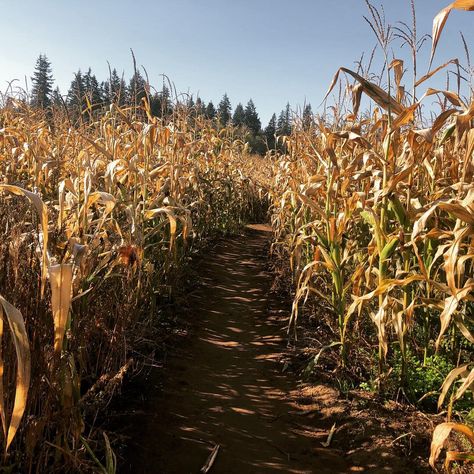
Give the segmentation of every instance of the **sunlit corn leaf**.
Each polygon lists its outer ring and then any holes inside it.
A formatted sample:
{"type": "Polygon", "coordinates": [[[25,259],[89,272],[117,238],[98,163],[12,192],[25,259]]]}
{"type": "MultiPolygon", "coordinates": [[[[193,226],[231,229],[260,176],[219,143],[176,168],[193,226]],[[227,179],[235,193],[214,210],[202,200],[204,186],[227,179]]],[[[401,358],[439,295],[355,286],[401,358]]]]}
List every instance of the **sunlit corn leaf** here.
{"type": "Polygon", "coordinates": [[[48,251],[48,239],[49,235],[48,230],[48,211],[46,205],[38,195],[32,192],[17,186],[2,184],[0,184],[0,190],[3,189],[12,193],[13,194],[27,197],[33,205],[39,217],[42,230],[42,280],[41,293],[43,296],[47,273],[47,269],[49,264],[48,251]]]}
{"type": "Polygon", "coordinates": [[[50,266],[49,271],[50,285],[52,294],[51,298],[54,326],[54,349],[56,353],[60,353],[63,347],[63,342],[67,324],[71,300],[72,294],[73,264],[56,264],[50,266]]]}
{"type": "Polygon", "coordinates": [[[468,368],[469,364],[464,364],[463,366],[457,367],[450,371],[450,372],[445,379],[441,387],[441,391],[438,400],[438,409],[440,409],[444,402],[446,396],[454,381],[461,375],[466,373],[468,368]]]}
{"type": "Polygon", "coordinates": [[[5,316],[11,332],[11,336],[15,347],[17,362],[17,371],[15,397],[13,409],[9,424],[5,413],[4,390],[3,380],[4,364],[3,357],[0,357],[0,406],[1,416],[4,433],[6,438],[5,451],[7,451],[14,438],[25,410],[28,394],[30,382],[31,360],[28,338],[23,317],[20,311],[13,306],[0,295],[0,348],[3,334],[3,319],[5,316]]]}
{"type": "Polygon", "coordinates": [[[471,388],[474,383],[474,369],[472,369],[470,373],[464,378],[463,382],[456,392],[453,399],[455,401],[461,399],[467,390],[471,389],[471,388]]]}
{"type": "Polygon", "coordinates": [[[404,107],[380,87],[377,85],[368,81],[355,72],[343,67],[341,67],[336,73],[328,90],[324,98],[325,101],[335,86],[339,77],[341,71],[348,74],[358,81],[363,91],[364,92],[381,107],[385,110],[391,110],[393,113],[400,114],[404,111],[404,107]]]}
{"type": "Polygon", "coordinates": [[[433,21],[432,40],[432,47],[430,59],[430,70],[433,61],[437,46],[439,42],[441,34],[443,30],[450,13],[454,9],[472,11],[474,11],[474,0],[455,0],[455,1],[440,11],[436,16],[433,21]]]}
{"type": "Polygon", "coordinates": [[[438,424],[433,433],[431,445],[429,463],[431,467],[435,468],[436,463],[447,440],[452,431],[458,432],[464,435],[468,440],[474,449],[474,432],[467,426],[462,424],[450,422],[438,424]]]}

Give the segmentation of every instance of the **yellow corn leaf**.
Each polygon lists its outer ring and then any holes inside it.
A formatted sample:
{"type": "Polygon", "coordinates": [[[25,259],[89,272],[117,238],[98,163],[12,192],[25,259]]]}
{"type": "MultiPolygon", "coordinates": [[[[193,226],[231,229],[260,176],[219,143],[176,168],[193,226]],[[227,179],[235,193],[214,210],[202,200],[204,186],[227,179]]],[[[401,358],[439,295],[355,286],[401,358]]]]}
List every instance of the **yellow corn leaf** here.
{"type": "Polygon", "coordinates": [[[451,11],[454,9],[470,11],[474,11],[474,0],[457,0],[452,3],[439,12],[434,19],[433,23],[432,40],[432,48],[430,60],[430,69],[441,34],[451,11]]]}
{"type": "Polygon", "coordinates": [[[319,246],[319,250],[320,250],[325,262],[325,265],[330,272],[334,272],[337,268],[337,267],[333,259],[326,251],[322,246],[319,246]]]}
{"type": "Polygon", "coordinates": [[[341,67],[336,73],[328,90],[323,101],[328,97],[336,84],[341,71],[348,74],[358,81],[363,91],[381,107],[385,110],[391,110],[393,113],[400,114],[404,111],[404,107],[380,87],[377,85],[368,81],[355,72],[343,67],[341,67]]]}
{"type": "Polygon", "coordinates": [[[57,264],[50,266],[49,271],[50,281],[52,296],[51,300],[54,325],[54,348],[56,353],[60,353],[62,349],[65,332],[68,319],[69,311],[71,300],[73,272],[73,264],[57,264]]]}
{"type": "Polygon", "coordinates": [[[456,431],[465,435],[474,447],[474,434],[472,430],[465,425],[460,424],[456,423],[449,422],[447,423],[442,423],[435,428],[432,439],[431,446],[429,462],[430,466],[434,468],[437,460],[446,441],[452,431],[456,431]]]}
{"type": "Polygon", "coordinates": [[[416,103],[405,109],[397,116],[392,124],[392,130],[395,130],[413,121],[416,110],[420,105],[419,103],[416,103]]]}
{"type": "Polygon", "coordinates": [[[470,11],[474,11],[474,0],[455,0],[452,5],[454,9],[470,11]]]}
{"type": "Polygon", "coordinates": [[[348,310],[348,315],[350,315],[356,310],[354,309],[360,308],[364,301],[368,301],[380,295],[390,291],[396,287],[404,287],[411,283],[415,281],[420,281],[424,279],[424,277],[420,275],[412,275],[404,279],[389,279],[383,280],[377,288],[371,292],[364,295],[356,297],[350,306],[348,310]]]}
{"type": "Polygon", "coordinates": [[[25,410],[27,400],[30,381],[31,365],[31,359],[28,338],[23,317],[20,311],[13,306],[0,295],[0,318],[2,322],[0,328],[0,342],[3,335],[3,317],[6,316],[15,348],[17,359],[17,371],[15,397],[13,409],[8,429],[6,419],[3,391],[3,358],[0,358],[0,406],[2,422],[6,440],[5,451],[7,451],[17,431],[25,410]]]}
{"type": "Polygon", "coordinates": [[[379,345],[382,351],[383,357],[385,359],[387,355],[388,351],[388,339],[386,335],[386,320],[388,301],[388,295],[386,295],[376,314],[374,315],[371,314],[371,318],[375,324],[378,331],[378,335],[379,345]]]}
{"type": "MultiPolygon", "coordinates": [[[[449,117],[455,113],[459,113],[457,109],[448,109],[441,113],[436,119],[433,124],[431,128],[424,129],[420,130],[414,130],[414,133],[423,137],[428,143],[432,143],[434,139],[436,134],[443,126],[449,117]]],[[[430,164],[425,158],[425,166],[430,166],[431,170],[428,170],[433,180],[434,178],[434,174],[430,164]]]]}
{"type": "Polygon", "coordinates": [[[458,389],[455,394],[454,399],[454,401],[459,400],[464,394],[474,383],[474,369],[471,370],[471,371],[464,380],[462,384],[458,389]]]}
{"type": "Polygon", "coordinates": [[[3,189],[17,195],[24,196],[29,199],[37,211],[42,229],[43,240],[42,259],[42,275],[41,296],[43,296],[47,274],[47,270],[49,263],[47,248],[48,244],[48,214],[47,207],[39,196],[32,192],[17,186],[12,185],[0,184],[0,190],[3,189]]]}
{"type": "Polygon", "coordinates": [[[298,197],[304,204],[305,204],[313,210],[317,212],[321,217],[326,218],[327,218],[327,215],[325,211],[319,206],[318,206],[316,202],[309,198],[305,195],[299,192],[298,197]]]}
{"type": "Polygon", "coordinates": [[[412,240],[414,241],[419,234],[425,229],[428,220],[437,208],[444,210],[452,214],[457,218],[470,225],[474,225],[474,210],[470,209],[470,201],[466,199],[462,201],[457,200],[439,201],[427,210],[414,224],[412,234],[412,240]]]}
{"type": "Polygon", "coordinates": [[[456,368],[450,371],[449,375],[445,379],[441,387],[441,391],[440,395],[438,399],[438,409],[440,409],[444,402],[446,396],[453,382],[461,375],[466,372],[467,368],[469,364],[464,365],[456,368]]]}
{"type": "Polygon", "coordinates": [[[112,211],[114,207],[116,202],[115,197],[110,194],[105,192],[101,192],[97,191],[99,192],[94,192],[89,195],[87,200],[86,209],[96,203],[100,203],[104,205],[106,209],[106,214],[108,214],[112,211]]]}
{"type": "Polygon", "coordinates": [[[391,177],[385,187],[382,191],[382,196],[388,195],[394,191],[397,185],[402,181],[406,180],[412,172],[414,166],[410,165],[391,177]]]}
{"type": "Polygon", "coordinates": [[[352,89],[352,94],[353,112],[354,116],[357,116],[360,106],[362,94],[363,90],[361,84],[356,84],[352,89]]]}
{"type": "Polygon", "coordinates": [[[466,106],[459,96],[459,95],[451,91],[445,90],[441,90],[437,89],[429,88],[424,95],[423,98],[438,94],[440,94],[444,96],[451,104],[457,107],[461,107],[464,109],[468,108],[466,106]]]}
{"type": "Polygon", "coordinates": [[[92,140],[85,136],[83,136],[84,140],[85,140],[92,145],[95,149],[101,153],[109,159],[109,161],[114,161],[114,158],[112,154],[106,149],[96,141],[92,140]]]}
{"type": "Polygon", "coordinates": [[[417,87],[424,82],[429,79],[438,72],[444,68],[451,64],[459,64],[459,63],[458,59],[451,59],[451,60],[436,68],[435,70],[431,71],[419,79],[417,81],[415,85],[417,87]]]}
{"type": "Polygon", "coordinates": [[[473,335],[465,325],[463,321],[462,317],[459,313],[455,315],[454,316],[454,321],[455,323],[458,327],[460,331],[467,340],[472,344],[474,344],[474,337],[473,335]]]}
{"type": "MultiPolygon", "coordinates": [[[[161,214],[165,214],[168,218],[170,226],[170,251],[173,247],[176,235],[177,227],[177,217],[172,209],[163,207],[146,211],[144,214],[145,219],[151,219],[161,214]]],[[[185,221],[185,225],[187,225],[187,221],[185,221]]]]}
{"type": "Polygon", "coordinates": [[[438,337],[436,343],[436,348],[438,349],[441,342],[442,338],[448,327],[452,317],[454,313],[457,309],[460,303],[474,288],[474,283],[469,283],[471,284],[466,284],[466,286],[452,295],[445,299],[444,304],[444,308],[440,316],[441,325],[438,337]]]}

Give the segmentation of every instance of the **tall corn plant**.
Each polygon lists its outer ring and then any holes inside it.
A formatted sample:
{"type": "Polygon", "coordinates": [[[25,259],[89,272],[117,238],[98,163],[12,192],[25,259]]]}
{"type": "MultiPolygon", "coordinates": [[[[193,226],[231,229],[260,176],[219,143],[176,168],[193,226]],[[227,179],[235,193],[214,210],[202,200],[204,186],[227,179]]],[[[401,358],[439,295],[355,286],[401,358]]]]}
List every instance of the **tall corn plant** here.
{"type": "MultiPolygon", "coordinates": [[[[338,322],[341,343],[344,347],[347,322],[366,307],[377,331],[379,347],[379,380],[382,375],[393,332],[402,357],[401,382],[405,384],[407,353],[413,350],[408,339],[420,317],[424,318],[424,360],[429,354],[433,332],[437,331],[437,348],[458,306],[459,295],[469,298],[470,286],[459,282],[470,259],[465,255],[457,268],[454,262],[470,233],[461,225],[470,222],[467,212],[462,213],[464,220],[447,232],[454,205],[469,206],[468,185],[472,152],[471,135],[473,105],[465,102],[457,93],[430,89],[417,101],[407,99],[403,82],[404,70],[403,59],[388,60],[388,49],[391,39],[391,27],[386,25],[383,14],[368,3],[370,16],[367,20],[377,37],[385,59],[387,91],[354,71],[342,67],[336,74],[326,96],[333,90],[342,72],[357,82],[348,92],[353,108],[342,124],[329,125],[323,122],[309,133],[297,129],[287,142],[289,153],[282,158],[277,177],[273,220],[276,231],[276,246],[286,247],[296,278],[296,292],[291,324],[296,321],[299,305],[312,293],[329,302],[338,322]],[[421,128],[416,121],[423,100],[434,95],[447,98],[452,108],[443,109],[428,128],[421,128]],[[357,119],[363,92],[378,105],[372,116],[357,119]],[[449,206],[448,214],[435,222],[443,224],[443,230],[435,227],[425,231],[426,222],[449,206]],[[433,307],[440,310],[440,328],[433,320],[433,307]],[[441,296],[449,287],[449,302],[441,296]],[[446,275],[449,284],[441,283],[446,275]],[[446,264],[439,265],[442,256],[446,264]]],[[[416,80],[414,89],[420,86],[448,63],[416,80]]],[[[409,37],[413,48],[417,46],[416,33],[409,37]]],[[[466,335],[467,327],[465,323],[462,330],[466,335]]]]}
{"type": "Polygon", "coordinates": [[[90,454],[98,443],[85,430],[90,401],[99,393],[106,394],[108,382],[130,365],[127,348],[132,347],[155,322],[160,298],[170,294],[193,246],[211,234],[237,228],[264,205],[259,184],[238,169],[245,145],[234,140],[232,130],[218,131],[211,122],[203,120],[190,124],[186,111],[178,106],[171,122],[153,117],[146,99],[138,108],[121,108],[115,104],[103,112],[89,111],[87,118],[72,126],[59,109],[47,116],[15,101],[0,111],[0,173],[0,219],[2,232],[0,294],[6,295],[2,320],[9,323],[16,354],[8,344],[2,358],[9,380],[14,374],[10,368],[17,358],[16,396],[8,390],[16,384],[5,383],[5,404],[0,395],[0,409],[10,462],[25,468],[34,464],[53,471],[58,465],[77,471],[96,459],[90,454]],[[10,423],[8,409],[11,405],[14,411],[10,423]],[[28,345],[32,354],[30,376],[28,345]],[[19,423],[26,415],[29,425],[19,423]]]}

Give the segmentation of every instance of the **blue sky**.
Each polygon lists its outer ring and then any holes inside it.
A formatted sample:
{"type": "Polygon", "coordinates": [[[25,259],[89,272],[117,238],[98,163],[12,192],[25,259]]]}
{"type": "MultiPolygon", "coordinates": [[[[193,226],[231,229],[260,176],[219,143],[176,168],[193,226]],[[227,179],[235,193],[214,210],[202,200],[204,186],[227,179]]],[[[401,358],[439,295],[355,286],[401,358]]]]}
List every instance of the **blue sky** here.
{"type": "MultiPolygon", "coordinates": [[[[91,68],[100,80],[108,77],[107,60],[127,77],[133,68],[130,52],[133,47],[138,64],[146,66],[151,82],[160,87],[160,74],[165,73],[173,80],[178,91],[199,94],[205,101],[212,100],[217,103],[225,91],[234,105],[253,98],[263,122],[267,122],[273,112],[279,112],[288,101],[295,107],[307,101],[316,106],[320,103],[335,71],[341,66],[354,67],[354,62],[365,50],[368,55],[375,44],[375,38],[362,17],[368,13],[363,0],[210,0],[79,0],[0,0],[1,9],[0,24],[0,90],[6,90],[7,80],[18,78],[23,86],[25,74],[30,78],[37,55],[44,52],[52,63],[55,78],[63,93],[68,89],[74,70],[91,68]]],[[[448,21],[434,63],[439,64],[453,57],[465,58],[458,31],[465,34],[474,62],[474,13],[454,11],[448,21]]],[[[417,0],[418,33],[431,32],[432,18],[450,0],[417,0]]],[[[388,22],[409,21],[409,0],[377,0],[374,5],[384,5],[388,22]]],[[[420,73],[426,72],[429,50],[428,43],[419,59],[420,73]]],[[[408,50],[401,50],[396,42],[393,46],[395,56],[408,58],[408,50]]]]}

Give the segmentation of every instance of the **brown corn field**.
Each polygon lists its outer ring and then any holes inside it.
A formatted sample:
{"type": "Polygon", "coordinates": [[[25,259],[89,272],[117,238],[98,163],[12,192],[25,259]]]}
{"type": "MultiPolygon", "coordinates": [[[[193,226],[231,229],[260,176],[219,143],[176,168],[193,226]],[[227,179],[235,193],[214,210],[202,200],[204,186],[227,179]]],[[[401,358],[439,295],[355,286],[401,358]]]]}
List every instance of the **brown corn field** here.
{"type": "MultiPolygon", "coordinates": [[[[330,85],[326,100],[339,87],[339,101],[307,125],[296,117],[291,135],[278,138],[282,150],[268,152],[265,158],[254,157],[232,127],[218,127],[205,117],[190,119],[189,110],[177,104],[171,118],[153,117],[147,97],[135,107],[112,106],[98,111],[90,107],[73,119],[63,109],[39,110],[28,105],[21,97],[5,99],[0,111],[0,408],[3,432],[3,463],[14,472],[116,472],[117,460],[109,434],[93,422],[113,398],[126,372],[135,364],[135,351],[153,335],[162,307],[181,285],[192,256],[218,235],[237,233],[249,222],[272,222],[271,258],[289,288],[292,307],[286,330],[291,344],[301,338],[301,319],[326,327],[327,340],[314,349],[305,371],[314,371],[329,352],[337,361],[334,373],[384,398],[402,400],[428,412],[441,411],[446,420],[434,428],[429,463],[434,468],[444,461],[448,473],[455,463],[474,461],[474,434],[467,413],[471,413],[474,382],[474,114],[473,65],[454,60],[436,68],[416,63],[417,33],[387,26],[382,14],[369,3],[369,22],[385,58],[385,72],[376,80],[364,71],[341,67],[330,85]],[[422,369],[439,365],[441,384],[422,393],[416,384],[422,369]],[[447,90],[426,88],[427,80],[453,66],[458,80],[447,90]],[[413,55],[407,59],[392,57],[389,45],[396,34],[411,46],[413,55]],[[425,114],[423,104],[436,100],[435,108],[425,114]],[[413,72],[413,82],[405,80],[407,67],[413,72]]],[[[434,18],[431,63],[436,64],[436,50],[451,9],[474,12],[473,0],[457,0],[434,18]]]]}

